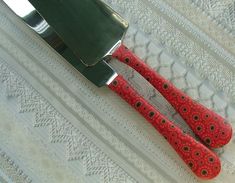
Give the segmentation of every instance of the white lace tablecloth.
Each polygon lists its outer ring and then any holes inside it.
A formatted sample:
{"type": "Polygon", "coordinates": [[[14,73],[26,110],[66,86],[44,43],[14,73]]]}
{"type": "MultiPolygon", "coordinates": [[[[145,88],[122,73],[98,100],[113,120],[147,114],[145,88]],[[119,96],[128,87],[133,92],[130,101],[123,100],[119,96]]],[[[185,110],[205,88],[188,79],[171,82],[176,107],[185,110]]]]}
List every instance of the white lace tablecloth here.
{"type": "MultiPolygon", "coordinates": [[[[151,182],[156,183],[194,183],[203,181],[196,178],[162,137],[135,111],[117,96],[105,87],[97,88],[76,71],[59,56],[18,18],[0,0],[0,182],[45,183],[78,183],[82,182],[93,183],[129,183],[134,182],[147,183],[151,182]]],[[[148,64],[175,84],[195,99],[224,116],[235,126],[235,0],[103,0],[130,22],[130,27],[124,41],[128,46],[148,64]]],[[[146,82],[135,72],[126,66],[113,60],[111,64],[120,73],[154,105],[163,113],[185,130],[192,133],[182,119],[166,101],[146,82]]],[[[216,151],[222,159],[222,172],[216,179],[206,182],[214,182],[233,183],[235,179],[235,138],[230,144],[216,151]]]]}

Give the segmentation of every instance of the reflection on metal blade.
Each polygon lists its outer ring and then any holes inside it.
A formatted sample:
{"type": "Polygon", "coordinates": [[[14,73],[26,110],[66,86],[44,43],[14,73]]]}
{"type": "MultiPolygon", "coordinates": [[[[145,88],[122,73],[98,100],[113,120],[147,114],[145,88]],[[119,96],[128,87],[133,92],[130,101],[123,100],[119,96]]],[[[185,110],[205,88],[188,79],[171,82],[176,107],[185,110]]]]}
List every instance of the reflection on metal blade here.
{"type": "Polygon", "coordinates": [[[94,66],[90,67],[85,66],[81,61],[67,45],[64,42],[41,15],[36,11],[34,7],[30,4],[28,0],[2,0],[28,25],[28,26],[36,32],[53,48],[71,64],[88,79],[96,85],[100,87],[104,85],[110,81],[116,74],[114,70],[105,62],[102,60],[94,66]]]}

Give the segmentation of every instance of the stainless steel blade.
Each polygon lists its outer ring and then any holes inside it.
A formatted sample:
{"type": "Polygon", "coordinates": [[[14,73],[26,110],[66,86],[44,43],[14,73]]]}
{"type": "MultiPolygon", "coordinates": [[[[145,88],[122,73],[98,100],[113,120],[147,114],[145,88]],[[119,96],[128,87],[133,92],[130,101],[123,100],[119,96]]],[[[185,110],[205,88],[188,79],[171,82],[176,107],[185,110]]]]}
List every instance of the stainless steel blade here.
{"type": "Polygon", "coordinates": [[[104,3],[100,0],[29,0],[29,1],[49,24],[61,38],[65,43],[74,53],[85,65],[90,66],[94,65],[103,59],[115,45],[119,43],[125,33],[128,26],[128,23],[123,19],[114,11],[104,3]]]}
{"type": "MultiPolygon", "coordinates": [[[[75,43],[73,46],[69,47],[67,45],[48,23],[36,10],[31,4],[28,0],[3,0],[26,24],[36,32],[52,47],[62,56],[69,62],[80,72],[88,79],[96,85],[100,87],[112,81],[113,78],[117,75],[115,71],[104,61],[102,56],[101,61],[97,62],[93,67],[89,67],[83,64],[78,56],[73,49],[77,48],[75,43]]],[[[89,53],[92,54],[92,48],[89,53]]],[[[74,35],[69,35],[72,36],[74,35]]]]}

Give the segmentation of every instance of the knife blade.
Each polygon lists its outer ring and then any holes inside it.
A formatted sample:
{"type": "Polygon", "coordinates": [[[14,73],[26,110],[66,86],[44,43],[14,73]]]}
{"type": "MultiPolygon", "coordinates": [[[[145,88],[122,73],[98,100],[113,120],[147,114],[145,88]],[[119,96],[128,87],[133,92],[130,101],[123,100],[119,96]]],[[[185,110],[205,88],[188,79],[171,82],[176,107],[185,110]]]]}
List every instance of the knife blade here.
{"type": "MultiPolygon", "coordinates": [[[[70,39],[72,34],[70,31],[66,32],[67,31],[60,30],[56,27],[58,29],[57,31],[50,25],[48,23],[28,0],[3,0],[14,12],[16,14],[32,29],[42,38],[63,57],[75,68],[84,76],[94,84],[99,87],[103,86],[112,81],[117,75],[117,73],[102,59],[107,50],[103,50],[103,54],[96,55],[94,47],[89,48],[91,53],[94,53],[88,55],[87,59],[85,57],[84,60],[93,58],[85,64],[80,59],[77,54],[78,50],[77,48],[86,47],[86,45],[82,46],[77,45],[77,43],[70,39]],[[87,67],[87,65],[95,65],[92,67],[87,67]],[[63,35],[61,35],[57,35],[59,31],[63,35]],[[61,36],[64,37],[62,41],[61,36]],[[92,62],[92,59],[94,59],[94,62],[92,62]],[[72,45],[68,47],[67,45],[72,45]]],[[[74,22],[69,26],[75,26],[77,32],[78,30],[78,25],[75,20],[70,20],[74,22]]],[[[60,26],[60,22],[55,20],[54,24],[60,26]]],[[[67,20],[69,17],[66,16],[62,22],[67,20]]],[[[117,37],[117,41],[121,36],[119,32],[120,37],[117,37]]],[[[86,57],[83,52],[80,53],[86,57]]],[[[68,8],[65,12],[70,11],[68,8]]],[[[65,27],[61,26],[60,28],[62,29],[65,27]]],[[[110,42],[111,45],[113,38],[110,42]]],[[[123,35],[125,32],[123,29],[123,35]]],[[[53,6],[53,11],[55,8],[53,6]]],[[[119,43],[114,43],[114,45],[119,43]]]]}
{"type": "MultiPolygon", "coordinates": [[[[173,88],[171,84],[161,78],[161,76],[156,74],[145,64],[121,43],[122,38],[125,34],[129,24],[118,14],[100,0],[29,0],[32,4],[25,0],[14,1],[12,0],[4,0],[13,11],[19,16],[35,31],[45,40],[62,56],[69,62],[89,80],[98,86],[108,85],[109,88],[117,93],[141,114],[163,135],[175,150],[197,176],[207,179],[214,178],[220,171],[221,166],[219,157],[202,144],[197,142],[190,136],[181,130],[169,120],[161,114],[129,85],[122,76],[118,75],[105,61],[111,57],[115,57],[121,61],[131,66],[141,74],[161,92],[165,93],[174,92],[182,98],[183,94],[178,92],[177,88],[173,88]],[[27,12],[22,9],[22,5],[28,5],[27,12]],[[164,92],[159,88],[159,81],[162,88],[163,86],[164,92]],[[201,158],[204,161],[196,161],[201,158]],[[138,66],[142,66],[140,70],[138,66]]],[[[225,135],[229,134],[226,127],[222,129],[225,135]]],[[[224,143],[227,139],[226,135],[219,143],[224,143]]],[[[210,145],[216,144],[216,140],[211,143],[206,143],[210,145]]],[[[212,141],[211,135],[206,138],[212,141]]],[[[197,134],[204,140],[205,137],[197,134]]],[[[218,127],[224,127],[223,123],[218,127]]],[[[207,135],[210,133],[203,133],[202,135],[207,135]]],[[[194,125],[190,127],[194,130],[194,125]]],[[[191,105],[186,107],[193,107],[191,105]]],[[[210,115],[214,115],[212,112],[210,115]]],[[[185,99],[190,100],[190,98],[185,99]]]]}

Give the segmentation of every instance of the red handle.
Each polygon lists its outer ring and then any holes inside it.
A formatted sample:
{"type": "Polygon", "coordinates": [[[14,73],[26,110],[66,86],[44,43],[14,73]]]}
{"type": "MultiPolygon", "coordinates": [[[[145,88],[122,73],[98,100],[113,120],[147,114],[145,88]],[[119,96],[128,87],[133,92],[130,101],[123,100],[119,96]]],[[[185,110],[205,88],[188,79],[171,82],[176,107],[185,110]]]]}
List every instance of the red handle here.
{"type": "Polygon", "coordinates": [[[220,161],[217,155],[215,154],[202,144],[198,142],[190,136],[184,132],[165,117],[161,114],[150,104],[131,87],[123,77],[119,75],[114,80],[108,87],[115,92],[120,96],[133,107],[161,133],[167,140],[179,155],[197,176],[201,178],[208,179],[214,178],[220,172],[221,166],[220,161]]]}
{"type": "Polygon", "coordinates": [[[202,141],[209,146],[215,148],[220,147],[228,143],[232,136],[232,128],[229,123],[227,123],[225,119],[211,110],[196,102],[191,98],[184,93],[167,80],[161,76],[152,69],[133,53],[122,44],[120,47],[116,49],[112,56],[116,58],[120,61],[128,65],[137,71],[159,91],[183,118],[191,128],[195,134],[199,136],[202,141]]]}

